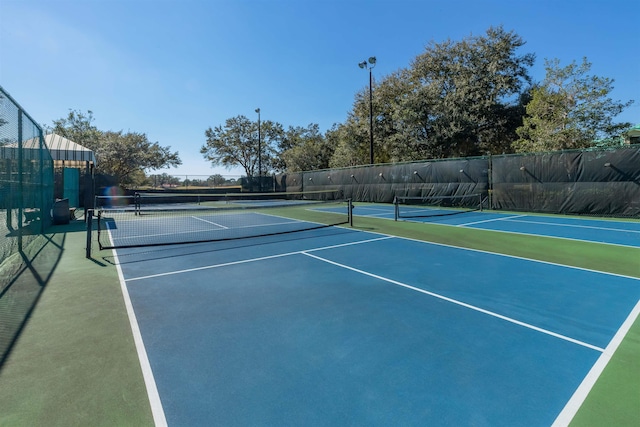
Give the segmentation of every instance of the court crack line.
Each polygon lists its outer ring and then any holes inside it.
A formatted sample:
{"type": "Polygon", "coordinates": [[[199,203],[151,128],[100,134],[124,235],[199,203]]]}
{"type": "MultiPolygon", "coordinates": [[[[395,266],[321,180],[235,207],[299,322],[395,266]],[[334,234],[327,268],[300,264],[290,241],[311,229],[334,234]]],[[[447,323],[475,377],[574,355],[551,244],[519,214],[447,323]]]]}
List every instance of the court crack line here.
{"type": "Polygon", "coordinates": [[[301,251],[302,254],[333,265],[365,275],[377,279],[418,292],[476,311],[538,332],[579,345],[602,353],[606,349],[565,336],[509,317],[469,304],[432,292],[422,289],[391,279],[368,272],[323,258],[305,251],[301,251]]]}

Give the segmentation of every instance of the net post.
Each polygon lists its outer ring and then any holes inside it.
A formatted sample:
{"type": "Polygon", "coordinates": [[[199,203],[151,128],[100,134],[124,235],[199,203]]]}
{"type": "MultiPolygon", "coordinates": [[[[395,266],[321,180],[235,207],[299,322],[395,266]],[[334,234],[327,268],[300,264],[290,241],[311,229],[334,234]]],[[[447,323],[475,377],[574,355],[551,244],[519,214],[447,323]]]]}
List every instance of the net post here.
{"type": "Polygon", "coordinates": [[[134,215],[141,215],[141,195],[137,192],[135,192],[134,195],[134,215]]]}
{"type": "Polygon", "coordinates": [[[394,221],[398,221],[399,213],[399,202],[397,196],[394,196],[393,205],[394,203],[394,221]]]}
{"type": "Polygon", "coordinates": [[[99,249],[102,250],[101,235],[101,219],[102,211],[100,210],[98,210],[97,217],[97,240],[99,249]]]}
{"type": "Polygon", "coordinates": [[[353,205],[352,200],[350,197],[347,201],[348,205],[348,219],[350,227],[353,227],[353,205]]]}
{"type": "Polygon", "coordinates": [[[86,244],[86,258],[91,258],[91,251],[93,220],[93,209],[88,209],[86,213],[86,225],[87,229],[86,244]]]}

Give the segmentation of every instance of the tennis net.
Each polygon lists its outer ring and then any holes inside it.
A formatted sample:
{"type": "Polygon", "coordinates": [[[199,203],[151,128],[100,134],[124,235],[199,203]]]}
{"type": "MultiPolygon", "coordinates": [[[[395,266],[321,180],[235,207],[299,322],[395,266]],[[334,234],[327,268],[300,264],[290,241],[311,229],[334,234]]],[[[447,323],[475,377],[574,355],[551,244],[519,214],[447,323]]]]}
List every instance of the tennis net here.
{"type": "Polygon", "coordinates": [[[352,205],[350,200],[333,199],[329,200],[311,199],[300,194],[285,196],[281,193],[270,197],[263,193],[251,196],[245,194],[241,199],[242,203],[223,197],[213,200],[195,200],[168,198],[161,201],[157,198],[155,203],[144,203],[142,195],[112,199],[109,204],[98,205],[96,212],[97,218],[97,241],[100,249],[146,247],[230,240],[290,233],[352,223],[352,205]]]}
{"type": "Polygon", "coordinates": [[[446,216],[476,211],[482,211],[482,206],[483,200],[481,194],[471,194],[467,195],[434,196],[416,197],[396,196],[394,202],[395,220],[403,218],[420,218],[446,216]]]}

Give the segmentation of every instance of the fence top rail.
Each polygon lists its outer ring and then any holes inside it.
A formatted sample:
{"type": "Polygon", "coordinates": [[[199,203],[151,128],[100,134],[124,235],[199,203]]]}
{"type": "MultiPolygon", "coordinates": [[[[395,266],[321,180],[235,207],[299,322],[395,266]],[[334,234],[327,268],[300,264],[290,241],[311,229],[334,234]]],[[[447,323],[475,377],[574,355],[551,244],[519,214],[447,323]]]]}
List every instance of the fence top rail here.
{"type": "Polygon", "coordinates": [[[39,137],[43,138],[44,133],[42,128],[37,121],[33,119],[19,103],[0,85],[0,91],[1,95],[5,97],[12,103],[21,111],[22,111],[23,115],[27,117],[38,130],[39,132],[39,137]]]}

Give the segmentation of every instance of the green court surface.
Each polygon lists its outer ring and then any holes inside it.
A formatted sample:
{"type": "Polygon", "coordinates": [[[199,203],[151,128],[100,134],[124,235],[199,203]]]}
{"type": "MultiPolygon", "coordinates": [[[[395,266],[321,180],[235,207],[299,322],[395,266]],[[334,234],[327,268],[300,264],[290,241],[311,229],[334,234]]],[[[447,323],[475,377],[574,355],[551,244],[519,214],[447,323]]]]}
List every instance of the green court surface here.
{"type": "MultiPolygon", "coordinates": [[[[12,286],[12,293],[5,293],[0,300],[1,317],[21,325],[16,341],[1,336],[4,354],[0,368],[0,426],[145,426],[154,424],[152,414],[116,268],[109,251],[94,252],[93,259],[86,259],[84,223],[76,221],[67,226],[56,226],[33,248],[27,248],[29,265],[12,286]]],[[[356,218],[354,224],[356,229],[499,253],[640,278],[640,249],[577,241],[561,241],[546,237],[524,235],[369,218],[356,218]]],[[[640,424],[640,319],[636,319],[633,325],[572,421],[571,426],[632,426],[640,424]]],[[[314,220],[314,212],[302,211],[294,214],[301,219],[314,220]]]]}

